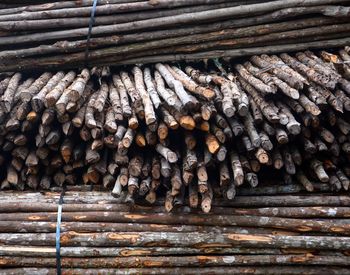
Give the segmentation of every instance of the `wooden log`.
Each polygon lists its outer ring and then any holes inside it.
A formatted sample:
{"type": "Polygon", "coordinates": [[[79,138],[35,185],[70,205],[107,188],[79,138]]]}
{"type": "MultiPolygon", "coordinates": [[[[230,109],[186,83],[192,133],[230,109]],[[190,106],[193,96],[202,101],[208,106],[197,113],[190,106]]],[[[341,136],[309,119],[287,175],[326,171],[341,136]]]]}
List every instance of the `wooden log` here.
{"type": "Polygon", "coordinates": [[[48,81],[51,79],[52,75],[51,73],[43,73],[40,77],[35,80],[28,88],[22,91],[21,90],[20,97],[24,102],[28,102],[31,101],[32,97],[44,88],[48,81]]]}
{"type": "Polygon", "coordinates": [[[22,76],[20,73],[17,73],[13,75],[9,81],[6,89],[4,92],[4,93],[1,98],[1,104],[6,112],[9,113],[11,110],[14,103],[14,99],[15,93],[17,89],[22,76]]]}
{"type": "MultiPolygon", "coordinates": [[[[123,116],[128,117],[130,117],[132,113],[128,98],[127,92],[123,83],[119,75],[115,74],[113,76],[113,82],[120,96],[120,102],[123,114],[123,116]]],[[[114,95],[115,91],[114,93],[113,87],[109,87],[113,89],[111,90],[110,91],[110,97],[116,97],[116,95],[114,95]]],[[[114,102],[113,100],[112,103],[114,102]]]]}
{"type": "Polygon", "coordinates": [[[249,136],[250,140],[255,148],[257,148],[260,146],[261,142],[261,140],[257,131],[255,128],[252,116],[249,113],[243,120],[245,129],[247,132],[249,136]]]}
{"type": "Polygon", "coordinates": [[[274,90],[272,87],[265,84],[263,82],[256,78],[252,75],[241,65],[236,65],[235,68],[242,78],[246,81],[256,89],[263,94],[276,93],[276,86],[274,90]]]}
{"type": "Polygon", "coordinates": [[[208,149],[211,154],[215,154],[219,149],[220,146],[218,141],[215,136],[209,133],[208,133],[205,138],[205,141],[208,149]]]}
{"type": "Polygon", "coordinates": [[[329,177],[325,171],[321,162],[315,159],[311,161],[310,166],[316,174],[320,181],[325,182],[327,182],[329,179],[329,177]]]}
{"type": "Polygon", "coordinates": [[[186,109],[189,109],[194,107],[194,105],[192,99],[186,91],[185,91],[183,86],[181,82],[175,79],[173,75],[172,76],[172,71],[169,71],[170,67],[165,67],[163,64],[157,63],[156,68],[162,76],[171,89],[173,89],[176,94],[179,98],[186,109]]]}
{"type": "MultiPolygon", "coordinates": [[[[152,246],[157,246],[158,242],[163,242],[165,246],[172,246],[189,247],[201,244],[200,247],[208,245],[215,247],[219,247],[226,243],[230,248],[231,246],[256,247],[281,248],[287,246],[291,248],[328,249],[348,249],[348,237],[306,236],[261,235],[240,234],[228,233],[224,233],[217,237],[214,233],[167,233],[165,237],[157,233],[149,232],[130,232],[122,234],[120,233],[94,233],[81,235],[73,232],[68,232],[61,235],[61,242],[62,246],[77,246],[83,241],[90,246],[142,246],[145,242],[149,243],[152,242],[152,246]],[[93,242],[87,239],[91,235],[96,237],[93,242]],[[334,244],[334,240],[337,240],[337,245],[334,244]],[[117,237],[123,235],[123,239],[117,237]],[[131,237],[133,242],[131,244],[131,237]]],[[[15,245],[22,241],[25,236],[29,238],[24,242],[29,245],[42,245],[45,241],[47,246],[54,244],[54,233],[45,233],[35,234],[36,238],[28,240],[34,234],[12,234],[12,239],[8,239],[8,234],[2,233],[0,237],[4,245],[15,245]]]]}
{"type": "Polygon", "coordinates": [[[327,88],[334,89],[335,85],[334,81],[325,81],[323,75],[308,67],[287,54],[281,54],[281,58],[282,58],[284,62],[288,63],[294,69],[306,75],[310,79],[318,84],[327,88]]]}
{"type": "Polygon", "coordinates": [[[239,160],[238,155],[236,152],[232,151],[230,153],[230,157],[231,165],[234,177],[234,181],[235,185],[239,186],[239,185],[243,184],[244,179],[244,175],[243,170],[241,166],[241,164],[239,160]]]}
{"type": "Polygon", "coordinates": [[[160,144],[157,144],[155,150],[168,161],[171,163],[176,163],[178,160],[178,158],[176,154],[168,148],[160,144]]]}
{"type": "Polygon", "coordinates": [[[134,110],[139,117],[139,118],[143,119],[144,117],[144,108],[143,108],[141,99],[140,94],[135,88],[134,84],[129,76],[127,72],[124,71],[120,73],[120,75],[121,79],[128,94],[131,99],[134,110]]]}
{"type": "Polygon", "coordinates": [[[140,68],[134,66],[133,71],[136,89],[138,90],[141,97],[144,108],[146,125],[150,125],[155,123],[156,121],[156,116],[154,111],[153,104],[144,84],[143,75],[143,74],[140,68]]]}
{"type": "Polygon", "coordinates": [[[251,59],[252,62],[263,70],[268,70],[280,79],[284,81],[290,86],[296,89],[302,89],[303,87],[303,82],[300,82],[300,79],[299,79],[292,73],[290,68],[286,65],[282,63],[280,63],[278,59],[274,59],[266,55],[262,55],[261,57],[255,55],[251,59]],[[278,64],[280,66],[274,66],[278,64]]]}
{"type": "Polygon", "coordinates": [[[161,101],[156,90],[153,79],[152,80],[151,72],[150,68],[144,68],[143,72],[144,76],[144,81],[147,88],[147,92],[148,92],[150,96],[155,109],[158,109],[161,104],[161,101]]]}
{"type": "Polygon", "coordinates": [[[275,123],[280,120],[277,114],[273,108],[265,101],[251,85],[242,78],[239,78],[239,80],[242,85],[242,86],[247,93],[252,96],[253,99],[260,108],[263,114],[270,122],[275,123]]]}
{"type": "MultiPolygon", "coordinates": [[[[254,270],[252,274],[267,273],[275,273],[281,271],[281,272],[298,274],[300,273],[319,274],[320,271],[323,274],[332,274],[332,272],[338,272],[342,274],[348,274],[346,268],[336,267],[308,267],[296,266],[290,267],[284,266],[280,266],[260,267],[258,271],[255,266],[247,266],[243,267],[222,267],[218,273],[219,274],[227,274],[227,272],[231,272],[233,274],[242,274],[242,272],[246,272],[248,270],[254,270]]],[[[169,268],[163,267],[165,268],[131,268],[119,269],[116,272],[115,269],[100,269],[102,268],[94,269],[82,269],[78,268],[72,269],[67,269],[67,272],[73,272],[79,274],[83,274],[86,272],[95,273],[99,271],[102,272],[109,273],[113,272],[116,274],[122,274],[128,272],[131,274],[155,274],[153,273],[160,274],[178,273],[191,274],[196,274],[196,272],[200,272],[204,274],[209,274],[214,272],[218,267],[185,268],[181,267],[169,268]]],[[[40,272],[50,274],[55,272],[55,268],[14,268],[10,269],[5,269],[6,272],[14,272],[9,274],[16,274],[26,272],[31,273],[36,272],[40,272]]]]}
{"type": "Polygon", "coordinates": [[[64,91],[73,81],[75,79],[76,75],[74,71],[71,71],[65,75],[57,84],[54,89],[53,89],[46,94],[45,97],[45,106],[48,107],[53,107],[64,91]]]}
{"type": "MultiPolygon", "coordinates": [[[[152,266],[155,261],[158,266],[171,267],[191,265],[199,267],[204,266],[222,266],[249,265],[253,265],[259,263],[263,265],[270,262],[282,265],[292,264],[297,265],[304,261],[311,265],[325,264],[324,265],[335,263],[341,266],[347,266],[346,261],[346,256],[313,256],[311,257],[302,255],[298,256],[292,255],[236,255],[234,262],[227,262],[227,256],[205,256],[199,259],[195,256],[182,257],[178,256],[170,256],[166,257],[158,256],[148,256],[138,257],[139,261],[142,266],[152,266]],[[300,260],[296,262],[295,259],[296,257],[300,260]]],[[[62,263],[63,267],[77,268],[81,267],[96,268],[102,267],[107,268],[114,268],[116,267],[129,268],[133,267],[136,257],[131,256],[129,257],[106,257],[101,259],[91,258],[88,262],[83,258],[63,258],[62,263]]],[[[32,261],[40,267],[55,267],[55,260],[51,258],[45,258],[41,261],[35,260],[38,258],[29,257],[22,260],[19,266],[30,266],[30,262],[32,261]]],[[[3,259],[6,263],[2,266],[7,267],[16,266],[21,258],[19,257],[3,257],[3,259]]]]}
{"type": "Polygon", "coordinates": [[[166,68],[170,69],[169,68],[171,69],[170,71],[174,77],[175,78],[181,82],[187,90],[191,92],[208,100],[214,99],[213,98],[215,94],[214,91],[209,88],[200,86],[189,77],[183,71],[173,65],[171,68],[169,66],[166,68]]]}

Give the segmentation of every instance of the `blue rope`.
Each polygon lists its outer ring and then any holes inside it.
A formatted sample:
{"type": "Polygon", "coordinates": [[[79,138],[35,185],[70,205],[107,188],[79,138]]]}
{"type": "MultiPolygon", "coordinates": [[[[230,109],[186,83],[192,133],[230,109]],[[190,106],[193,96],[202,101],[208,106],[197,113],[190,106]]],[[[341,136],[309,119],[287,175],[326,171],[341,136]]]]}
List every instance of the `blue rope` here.
{"type": "Polygon", "coordinates": [[[89,24],[89,26],[87,38],[85,54],[85,64],[87,67],[89,53],[89,49],[91,34],[93,25],[95,22],[95,15],[97,3],[98,0],[94,0],[91,13],[89,24]]]}
{"type": "Polygon", "coordinates": [[[56,261],[57,271],[57,275],[61,275],[61,264],[60,245],[60,229],[62,217],[62,211],[63,199],[65,192],[65,188],[64,186],[60,196],[58,204],[57,216],[56,233],[56,261]]]}

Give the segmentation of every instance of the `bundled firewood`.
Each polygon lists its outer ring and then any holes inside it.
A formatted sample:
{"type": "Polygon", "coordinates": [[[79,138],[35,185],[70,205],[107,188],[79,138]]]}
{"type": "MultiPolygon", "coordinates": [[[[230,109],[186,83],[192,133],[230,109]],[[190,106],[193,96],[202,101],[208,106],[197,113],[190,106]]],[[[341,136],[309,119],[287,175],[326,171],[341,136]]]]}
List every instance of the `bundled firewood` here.
{"type": "Polygon", "coordinates": [[[240,64],[214,60],[191,64],[187,63],[175,64],[158,63],[153,65],[120,68],[98,67],[76,71],[45,72],[40,75],[17,73],[4,75],[0,83],[0,164],[3,168],[0,173],[1,189],[46,189],[71,185],[98,185],[110,190],[115,197],[123,196],[124,200],[131,204],[142,200],[152,204],[162,198],[167,211],[187,203],[193,208],[201,208],[205,213],[210,211],[214,197],[223,197],[230,200],[234,199],[236,190],[244,186],[255,188],[269,182],[282,183],[299,184],[309,192],[317,191],[316,182],[326,183],[329,191],[349,190],[350,122],[348,116],[350,109],[349,54],[347,48],[339,51],[314,53],[310,51],[289,54],[253,56],[240,64]]]}
{"type": "Polygon", "coordinates": [[[221,0],[172,1],[168,0],[151,0],[147,1],[121,0],[98,1],[94,10],[92,0],[77,1],[11,1],[0,6],[0,71],[17,71],[54,68],[60,69],[117,64],[141,64],[182,60],[193,60],[206,58],[229,57],[331,47],[349,46],[350,14],[349,1],[339,0],[282,0],[269,2],[258,0],[239,1],[221,0]]]}
{"type": "Polygon", "coordinates": [[[79,190],[75,187],[68,189],[63,196],[63,204],[59,239],[56,235],[57,206],[62,196],[61,192],[1,192],[0,197],[0,274],[56,274],[58,252],[63,274],[163,274],[167,273],[196,274],[220,274],[224,271],[230,274],[281,274],[281,272],[288,274],[349,274],[350,229],[348,216],[350,204],[350,196],[329,195],[329,184],[317,184],[318,194],[306,195],[291,185],[283,185],[284,189],[277,190],[274,185],[254,189],[244,188],[240,190],[236,200],[224,202],[214,199],[211,213],[206,214],[190,208],[188,202],[176,209],[176,215],[167,213],[164,206],[130,205],[123,204],[124,198],[115,199],[109,192],[79,190]],[[55,250],[58,242],[61,249],[55,250]]]}

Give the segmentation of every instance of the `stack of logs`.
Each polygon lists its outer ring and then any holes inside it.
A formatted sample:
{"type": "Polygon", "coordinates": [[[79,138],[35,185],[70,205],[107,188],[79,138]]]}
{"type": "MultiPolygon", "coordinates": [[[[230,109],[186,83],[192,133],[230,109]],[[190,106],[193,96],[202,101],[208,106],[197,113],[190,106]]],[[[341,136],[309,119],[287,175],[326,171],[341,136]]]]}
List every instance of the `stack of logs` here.
{"type": "Polygon", "coordinates": [[[0,71],[31,70],[40,68],[70,69],[85,66],[87,61],[92,67],[112,64],[130,64],[166,62],[182,59],[189,60],[208,58],[287,52],[301,50],[349,46],[350,23],[349,19],[350,9],[348,0],[280,0],[276,1],[250,0],[241,1],[235,0],[105,0],[97,1],[96,11],[92,12],[93,0],[39,1],[27,1],[7,1],[0,5],[0,71]]]}
{"type": "Polygon", "coordinates": [[[348,113],[350,109],[350,86],[349,47],[332,53],[324,51],[316,54],[310,51],[287,54],[254,56],[242,64],[221,62],[217,60],[193,64],[157,64],[140,67],[134,66],[125,70],[96,67],[91,70],[46,72],[38,76],[15,73],[4,78],[0,83],[0,165],[5,168],[0,171],[1,189],[14,188],[49,189],[50,187],[76,184],[99,185],[112,190],[113,196],[118,197],[126,191],[125,201],[131,203],[140,199],[155,203],[158,197],[165,197],[165,209],[169,211],[188,202],[192,208],[201,207],[204,212],[209,212],[214,194],[232,200],[237,188],[244,184],[255,188],[260,182],[269,181],[290,183],[297,182],[310,192],[315,190],[314,182],[328,183],[330,189],[336,191],[349,189],[350,167],[349,163],[350,143],[350,126],[348,113]]]}
{"type": "MultiPolygon", "coordinates": [[[[349,196],[332,195],[320,191],[316,194],[301,196],[295,185],[285,185],[282,190],[273,186],[253,189],[242,188],[235,201],[214,200],[211,214],[204,214],[185,206],[176,209],[176,214],[165,213],[164,206],[129,206],[121,203],[123,199],[115,199],[109,193],[96,191],[92,192],[67,191],[64,197],[60,239],[61,248],[59,252],[61,258],[62,274],[259,274],[313,274],[317,275],[342,274],[350,274],[350,224],[349,220],[350,204],[349,196]]],[[[56,274],[56,234],[57,204],[61,193],[2,192],[0,198],[0,274],[56,274]]],[[[326,184],[318,184],[319,190],[330,187],[326,184]]]]}

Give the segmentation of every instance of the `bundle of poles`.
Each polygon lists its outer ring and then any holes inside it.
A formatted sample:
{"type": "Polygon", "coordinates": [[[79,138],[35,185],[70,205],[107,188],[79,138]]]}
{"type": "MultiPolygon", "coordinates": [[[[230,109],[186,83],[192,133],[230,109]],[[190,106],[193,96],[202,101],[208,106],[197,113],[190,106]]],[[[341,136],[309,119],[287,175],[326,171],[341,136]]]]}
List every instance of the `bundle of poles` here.
{"type": "MultiPolygon", "coordinates": [[[[326,191],[304,196],[292,185],[286,185],[284,189],[278,190],[274,187],[258,187],[254,189],[242,189],[236,200],[225,202],[214,200],[211,214],[206,214],[190,208],[187,204],[176,209],[176,213],[167,213],[161,203],[154,206],[127,206],[122,199],[116,199],[109,193],[95,190],[91,192],[67,190],[63,198],[62,218],[59,239],[61,247],[59,251],[62,274],[244,274],[349,274],[350,230],[349,216],[350,206],[349,196],[333,195],[326,191]]],[[[0,274],[56,274],[56,231],[57,207],[61,192],[1,192],[0,197],[0,274]]]]}
{"type": "Polygon", "coordinates": [[[86,65],[95,66],[114,64],[142,64],[154,62],[167,62],[177,60],[194,60],[206,58],[228,57],[293,51],[309,49],[337,47],[349,45],[350,15],[349,0],[282,0],[269,2],[258,0],[237,1],[221,0],[199,0],[193,1],[185,0],[152,0],[148,1],[132,0],[97,0],[97,8],[93,9],[93,0],[81,1],[39,1],[11,1],[0,6],[0,71],[18,71],[49,68],[68,69],[86,65]]]}
{"type": "Polygon", "coordinates": [[[188,202],[192,208],[200,207],[205,213],[210,211],[214,196],[218,196],[233,200],[240,185],[254,187],[273,182],[277,185],[297,183],[310,193],[320,190],[317,182],[325,183],[329,191],[348,191],[350,182],[350,170],[349,161],[350,143],[349,136],[350,86],[349,47],[331,52],[323,51],[316,53],[308,51],[289,54],[253,56],[241,64],[215,60],[190,64],[160,64],[120,68],[98,67],[76,71],[45,72],[39,75],[16,73],[7,75],[0,83],[0,133],[1,189],[47,189],[69,185],[98,185],[111,190],[114,197],[123,196],[124,201],[132,204],[138,201],[146,201],[152,204],[163,198],[167,212],[188,202]]]}

